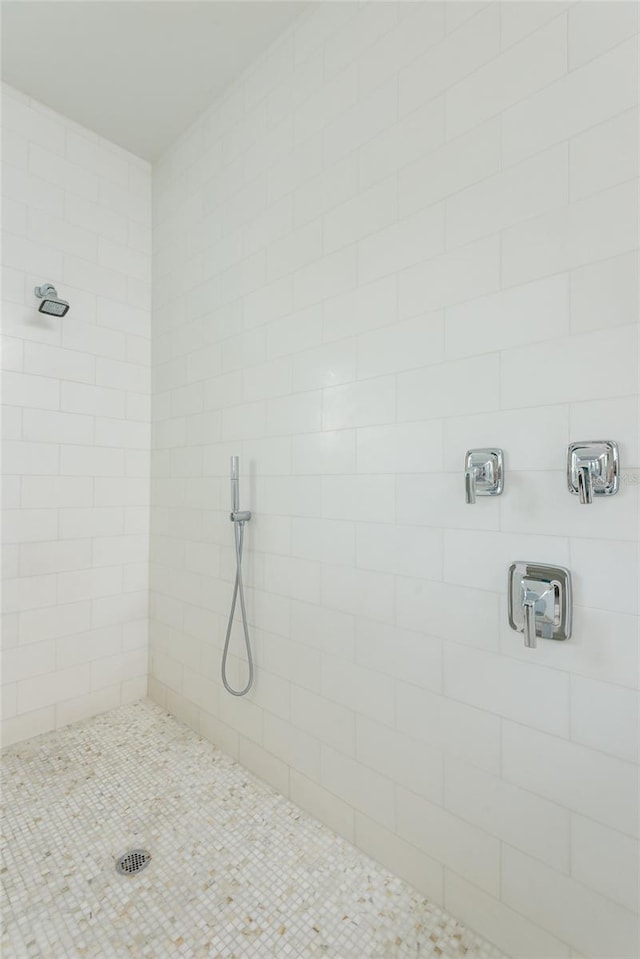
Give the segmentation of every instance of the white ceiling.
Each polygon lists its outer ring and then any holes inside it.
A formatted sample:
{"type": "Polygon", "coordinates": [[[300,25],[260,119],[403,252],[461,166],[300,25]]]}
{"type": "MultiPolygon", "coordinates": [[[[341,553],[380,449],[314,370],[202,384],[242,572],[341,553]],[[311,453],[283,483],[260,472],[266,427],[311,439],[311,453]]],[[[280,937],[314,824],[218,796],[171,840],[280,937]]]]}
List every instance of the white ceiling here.
{"type": "Polygon", "coordinates": [[[136,154],[150,160],[156,159],[208,104],[234,80],[306,7],[302,2],[270,2],[199,0],[93,0],[4,0],[2,7],[2,80],[136,154]]]}

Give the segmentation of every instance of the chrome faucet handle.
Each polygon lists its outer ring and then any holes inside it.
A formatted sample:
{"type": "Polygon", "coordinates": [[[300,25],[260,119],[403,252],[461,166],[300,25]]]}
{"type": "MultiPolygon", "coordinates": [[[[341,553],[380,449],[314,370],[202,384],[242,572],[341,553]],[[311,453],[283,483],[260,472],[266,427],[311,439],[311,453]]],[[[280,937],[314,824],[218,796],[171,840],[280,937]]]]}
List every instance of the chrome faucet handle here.
{"type": "Polygon", "coordinates": [[[475,504],[476,500],[476,493],[477,479],[479,471],[478,467],[470,466],[465,469],[465,499],[467,504],[475,504]]]}
{"type": "Polygon", "coordinates": [[[593,501],[593,474],[592,465],[589,463],[578,466],[577,472],[578,490],[581,504],[591,504],[593,501]]]}
{"type": "Polygon", "coordinates": [[[465,471],[465,498],[467,504],[474,504],[477,496],[491,496],[500,495],[503,490],[504,479],[503,450],[496,448],[482,448],[468,450],[465,455],[464,467],[465,471]]]}
{"type": "Polygon", "coordinates": [[[538,597],[533,592],[527,592],[523,600],[523,608],[524,620],[523,624],[524,642],[525,647],[530,648],[537,648],[537,642],[535,612],[535,608],[538,597]]]}

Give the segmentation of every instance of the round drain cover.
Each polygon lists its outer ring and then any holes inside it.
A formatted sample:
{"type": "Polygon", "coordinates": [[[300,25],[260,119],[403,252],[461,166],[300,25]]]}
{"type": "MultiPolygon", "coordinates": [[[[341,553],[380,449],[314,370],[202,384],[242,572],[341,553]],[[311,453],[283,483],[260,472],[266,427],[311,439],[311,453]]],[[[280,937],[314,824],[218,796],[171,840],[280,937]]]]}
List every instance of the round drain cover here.
{"type": "Polygon", "coordinates": [[[116,863],[116,872],[123,875],[133,875],[139,873],[147,866],[151,859],[151,855],[146,850],[140,849],[134,849],[120,857],[116,863]]]}

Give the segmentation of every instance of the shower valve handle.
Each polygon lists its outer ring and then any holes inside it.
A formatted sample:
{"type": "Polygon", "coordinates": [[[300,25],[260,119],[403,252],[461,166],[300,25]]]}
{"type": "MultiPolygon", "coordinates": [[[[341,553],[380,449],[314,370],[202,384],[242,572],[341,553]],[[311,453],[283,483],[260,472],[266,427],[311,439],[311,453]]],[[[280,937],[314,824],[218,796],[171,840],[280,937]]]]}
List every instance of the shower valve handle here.
{"type": "Polygon", "coordinates": [[[479,471],[478,467],[472,466],[474,467],[468,467],[465,471],[465,499],[467,504],[475,504],[476,500],[476,488],[479,471]]]}

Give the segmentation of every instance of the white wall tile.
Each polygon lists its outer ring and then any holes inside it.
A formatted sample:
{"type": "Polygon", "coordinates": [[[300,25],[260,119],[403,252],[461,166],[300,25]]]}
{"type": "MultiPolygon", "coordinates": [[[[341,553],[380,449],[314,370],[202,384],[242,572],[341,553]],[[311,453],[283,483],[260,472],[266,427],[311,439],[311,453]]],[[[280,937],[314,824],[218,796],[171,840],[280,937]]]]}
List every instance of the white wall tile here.
{"type": "MultiPolygon", "coordinates": [[[[326,607],[293,601],[291,605],[291,633],[294,638],[311,647],[346,659],[353,658],[354,640],[354,617],[346,613],[330,609],[326,607]]],[[[314,659],[314,664],[319,661],[314,659]]]]}
{"type": "Polygon", "coordinates": [[[355,662],[324,654],[322,661],[321,674],[321,692],[326,699],[337,702],[354,710],[356,714],[378,719],[382,722],[389,724],[393,723],[395,707],[393,689],[385,676],[372,670],[363,669],[355,662]]]}
{"type": "Polygon", "coordinates": [[[422,527],[408,527],[377,523],[358,523],[356,542],[356,562],[359,567],[366,569],[388,570],[399,575],[419,575],[431,580],[441,579],[443,559],[441,531],[422,527]]]}
{"type": "Polygon", "coordinates": [[[477,501],[472,510],[465,502],[464,489],[464,476],[459,466],[455,473],[427,473],[408,475],[400,475],[396,478],[397,496],[396,518],[398,522],[408,525],[412,523],[443,528],[482,529],[499,530],[500,512],[496,502],[488,498],[477,501]]]}
{"type": "Polygon", "coordinates": [[[638,609],[638,597],[636,587],[638,580],[638,559],[635,544],[628,542],[573,538],[571,542],[571,566],[575,571],[574,584],[574,594],[576,603],[581,606],[616,610],[621,612],[636,613],[638,609]]]}
{"type": "Polygon", "coordinates": [[[294,437],[292,452],[292,472],[301,474],[312,473],[322,474],[333,473],[341,474],[354,472],[356,456],[355,443],[355,432],[347,430],[336,430],[316,434],[304,435],[294,437]]]}
{"type": "Polygon", "coordinates": [[[443,144],[445,135],[445,108],[444,97],[437,97],[405,117],[401,117],[397,124],[387,128],[360,148],[359,155],[359,173],[361,186],[365,187],[391,174],[443,144]]]}
{"type": "Polygon", "coordinates": [[[325,345],[299,353],[294,360],[293,373],[293,382],[294,390],[301,391],[334,386],[352,381],[355,377],[355,339],[350,339],[329,343],[325,345]]]}
{"type": "Polygon", "coordinates": [[[4,372],[3,377],[3,390],[4,402],[10,405],[29,406],[33,408],[56,410],[60,407],[60,383],[52,378],[30,375],[19,372],[4,372]]]}
{"type": "Polygon", "coordinates": [[[383,228],[395,220],[397,213],[397,187],[395,177],[390,177],[337,207],[325,215],[323,225],[324,247],[325,253],[329,253],[354,242],[367,235],[383,228]]]}
{"type": "Polygon", "coordinates": [[[571,272],[570,276],[571,292],[571,331],[577,333],[626,325],[636,321],[637,313],[637,299],[636,295],[637,277],[637,259],[635,253],[630,253],[599,262],[588,264],[571,272]]]}
{"type": "Polygon", "coordinates": [[[294,308],[299,309],[312,305],[332,296],[336,296],[353,288],[356,284],[356,247],[350,246],[322,258],[307,266],[296,271],[293,278],[293,284],[294,308]]]}
{"type": "Polygon", "coordinates": [[[480,4],[469,4],[470,11],[475,14],[471,19],[449,34],[445,40],[429,49],[400,72],[399,83],[400,109],[401,113],[412,111],[426,99],[445,91],[452,85],[477,69],[497,55],[500,49],[500,7],[496,4],[488,4],[483,11],[480,4]]]}
{"type": "Polygon", "coordinates": [[[570,195],[572,200],[587,196],[598,191],[632,179],[638,164],[638,148],[636,134],[638,123],[638,110],[630,110],[582,133],[571,140],[569,148],[569,159],[570,195]]]}
{"type": "Polygon", "coordinates": [[[322,397],[322,426],[324,430],[334,430],[388,423],[395,419],[396,383],[392,377],[378,377],[371,380],[324,389],[322,397]]]}
{"type": "Polygon", "coordinates": [[[528,220],[505,231],[503,237],[502,279],[505,286],[511,286],[562,270],[573,269],[591,261],[619,255],[635,248],[635,222],[634,211],[637,200],[637,184],[632,181],[575,201],[566,208],[528,220]]]}
{"type": "Polygon", "coordinates": [[[265,659],[266,666],[271,672],[307,689],[319,690],[320,682],[319,674],[321,658],[318,650],[310,650],[308,645],[304,643],[304,636],[296,634],[291,640],[278,635],[269,638],[269,644],[266,650],[265,659]]]}
{"type": "Polygon", "coordinates": [[[500,129],[496,119],[490,119],[462,136],[451,139],[444,145],[402,169],[399,173],[399,211],[401,216],[411,215],[416,210],[430,205],[498,171],[500,162],[500,129]]]}
{"type": "Polygon", "coordinates": [[[445,330],[447,359],[452,359],[492,352],[496,350],[557,338],[569,333],[569,283],[566,275],[557,275],[447,308],[445,330]]]}
{"type": "Polygon", "coordinates": [[[496,717],[414,685],[402,682],[397,685],[397,705],[396,728],[401,732],[437,747],[447,754],[496,774],[500,764],[499,721],[496,717]]]}
{"type": "MultiPolygon", "coordinates": [[[[515,959],[538,959],[542,956],[552,959],[570,959],[570,947],[545,931],[536,923],[508,907],[450,870],[445,870],[445,902],[446,908],[515,959]]],[[[537,8],[553,4],[535,4],[537,8]]]]}
{"type": "Polygon", "coordinates": [[[438,469],[442,466],[442,425],[438,420],[367,427],[358,429],[356,438],[357,448],[357,467],[359,473],[415,473],[438,469]]]}
{"type": "Polygon", "coordinates": [[[553,868],[565,873],[569,872],[570,852],[570,814],[559,806],[512,785],[473,766],[447,759],[445,763],[444,792],[444,804],[453,813],[485,830],[489,833],[547,863],[553,868]]]}
{"type": "Polygon", "coordinates": [[[322,603],[334,609],[360,616],[364,615],[382,622],[390,622],[393,617],[394,593],[394,583],[391,575],[359,570],[350,567],[324,566],[322,572],[322,603]]]}
{"type": "Polygon", "coordinates": [[[2,669],[3,683],[9,684],[33,677],[52,673],[56,667],[56,652],[55,641],[48,640],[43,642],[22,646],[12,647],[4,650],[2,657],[2,669]]]}
{"type": "Polygon", "coordinates": [[[425,419],[442,416],[463,414],[481,410],[489,412],[497,409],[499,405],[498,357],[495,353],[456,361],[446,362],[422,369],[400,374],[398,378],[398,421],[414,420],[419,413],[425,419]]]}
{"type": "Polygon", "coordinates": [[[446,239],[448,248],[454,248],[546,212],[555,210],[568,202],[568,178],[569,174],[568,153],[566,145],[562,144],[499,173],[448,198],[446,206],[446,239]]]}
{"type": "Polygon", "coordinates": [[[630,40],[551,83],[534,95],[515,104],[504,113],[502,125],[502,148],[505,163],[510,163],[531,155],[591,127],[637,104],[637,61],[634,40],[630,40]]]}
{"type": "Polygon", "coordinates": [[[423,799],[403,788],[398,788],[397,793],[398,832],[401,837],[490,893],[496,895],[500,882],[500,844],[497,839],[436,805],[423,799]]]}
{"type": "MultiPolygon", "coordinates": [[[[151,675],[153,694],[352,840],[434,898],[453,910],[516,959],[572,959],[622,950],[630,843],[637,816],[631,727],[638,672],[635,562],[637,436],[635,147],[631,134],[637,97],[637,52],[630,9],[607,12],[606,4],[333,4],[302,14],[281,46],[274,48],[160,160],[154,177],[154,391],[151,675]],[[245,545],[247,597],[258,667],[253,701],[232,703],[219,683],[219,636],[228,608],[234,562],[227,513],[228,456],[241,455],[244,501],[254,514],[245,545]],[[515,557],[555,561],[573,570],[576,603],[571,641],[527,650],[507,622],[504,577],[515,557]],[[619,441],[624,483],[619,496],[585,510],[566,490],[565,461],[569,441],[599,434],[619,441]],[[466,506],[462,470],[464,451],[484,444],[505,449],[505,494],[466,506]],[[195,141],[207,143],[207,181],[192,175],[195,141]],[[517,857],[518,880],[501,883],[517,857]],[[198,709],[205,689],[211,692],[209,711],[198,709]],[[606,846],[597,829],[622,837],[606,846]],[[201,653],[207,687],[197,680],[201,653]],[[601,376],[605,356],[616,375],[601,376]],[[569,859],[569,820],[576,854],[569,859]]],[[[102,358],[98,385],[65,382],[28,408],[90,419],[100,448],[125,450],[124,475],[96,478],[86,509],[122,508],[121,526],[93,540],[93,563],[121,569],[127,590],[143,582],[145,522],[140,497],[146,452],[140,441],[149,395],[129,392],[123,407],[117,396],[147,362],[145,327],[136,303],[144,259],[136,255],[132,275],[109,276],[125,243],[144,256],[146,229],[140,203],[127,200],[115,168],[95,201],[60,195],[54,185],[12,176],[13,200],[23,205],[29,188],[42,211],[102,238],[103,265],[74,263],[76,233],[65,233],[68,278],[94,283],[82,308],[88,319],[56,331],[24,329],[25,284],[8,275],[10,335],[102,358]],[[128,306],[104,286],[123,277],[128,306]]],[[[34,476],[22,479],[31,511],[58,514],[34,476]]],[[[81,423],[51,420],[54,444],[79,447],[81,423]]],[[[47,443],[29,417],[13,423],[26,443],[47,443]]],[[[37,518],[27,516],[11,533],[29,541],[37,518]]],[[[20,238],[26,236],[20,207],[13,218],[20,238]]],[[[235,655],[231,671],[240,680],[245,666],[235,655]]],[[[14,381],[19,398],[32,385],[14,381]]]]}
{"type": "Polygon", "coordinates": [[[397,311],[396,280],[395,276],[390,276],[327,300],[323,305],[323,340],[328,341],[340,339],[383,326],[395,320],[397,311]]]}
{"type": "Polygon", "coordinates": [[[267,356],[272,357],[293,354],[298,354],[302,351],[319,345],[322,335],[322,314],[320,306],[316,305],[305,310],[299,311],[275,320],[269,324],[267,331],[267,356]]]}
{"type": "Polygon", "coordinates": [[[498,446],[497,436],[503,445],[506,471],[552,470],[564,462],[564,451],[570,440],[569,431],[569,408],[567,404],[539,407],[536,411],[536,421],[540,434],[534,449],[526,432],[522,430],[522,415],[519,410],[467,415],[458,417],[448,417],[444,422],[444,463],[446,470],[459,472],[467,449],[498,446]]]}
{"type": "Polygon", "coordinates": [[[639,707],[637,691],[577,676],[572,677],[571,697],[571,735],[574,740],[620,758],[636,762],[638,755],[638,711],[639,707]]]}
{"type": "Polygon", "coordinates": [[[42,676],[21,680],[18,684],[18,704],[19,714],[26,713],[69,699],[81,694],[89,692],[90,686],[90,666],[81,665],[62,670],[53,671],[42,676]]]}
{"type": "Polygon", "coordinates": [[[573,814],[571,836],[571,874],[578,881],[632,911],[636,911],[638,902],[638,845],[636,841],[614,830],[604,827],[593,821],[573,814]]]}
{"type": "Polygon", "coordinates": [[[58,517],[55,509],[4,509],[3,514],[3,538],[5,543],[24,543],[39,542],[43,540],[52,540],[57,538],[58,524],[58,517]]]}
{"type": "Polygon", "coordinates": [[[359,336],[357,340],[357,374],[359,379],[364,379],[385,374],[398,372],[424,365],[441,362],[444,358],[444,319],[440,311],[421,317],[416,317],[390,327],[378,330],[359,336]]]}
{"type": "Polygon", "coordinates": [[[25,408],[22,412],[22,435],[25,440],[77,444],[90,444],[94,434],[94,421],[89,415],[65,413],[45,410],[33,410],[25,408]]]}
{"type": "MultiPolygon", "coordinates": [[[[636,632],[638,620],[635,616],[590,608],[574,606],[574,624],[571,642],[563,643],[561,648],[538,647],[540,664],[551,665],[559,669],[567,669],[576,674],[631,688],[635,688],[638,665],[638,654],[636,632]]],[[[501,600],[502,611],[500,618],[501,646],[503,651],[517,658],[526,658],[529,652],[522,643],[522,636],[509,628],[507,624],[506,600],[501,600]]]]}
{"type": "Polygon", "coordinates": [[[637,784],[633,765],[587,748],[513,723],[504,723],[503,728],[503,775],[510,781],[595,820],[633,835],[638,831],[637,799],[637,784]]]}
{"type": "Polygon", "coordinates": [[[348,839],[352,839],[354,832],[353,823],[354,815],[352,806],[330,793],[315,782],[291,768],[290,773],[290,797],[293,802],[325,822],[339,834],[344,836],[348,839]]]}
{"type": "Polygon", "coordinates": [[[638,29],[638,11],[634,4],[620,3],[610,8],[600,2],[584,7],[572,8],[568,14],[569,68],[573,70],[637,33],[638,29]]]}
{"type": "Polygon", "coordinates": [[[394,789],[392,780],[383,776],[351,758],[323,744],[321,760],[321,785],[329,791],[351,805],[363,811],[367,816],[389,829],[394,829],[395,812],[394,789]]]}
{"type": "MultiPolygon", "coordinates": [[[[132,553],[120,547],[105,560],[99,543],[92,544],[91,535],[118,534],[124,529],[123,506],[133,500],[146,512],[149,503],[147,467],[145,491],[117,482],[129,466],[124,455],[127,446],[149,447],[149,413],[134,424],[126,423],[127,390],[143,390],[150,343],[150,298],[147,291],[135,312],[127,306],[127,275],[148,278],[149,254],[142,249],[142,231],[151,224],[150,196],[129,194],[129,156],[88,134],[62,116],[3,95],[3,120],[11,155],[2,187],[7,199],[6,223],[14,234],[3,249],[3,260],[13,268],[4,291],[17,305],[4,311],[13,342],[21,344],[3,378],[3,398],[20,418],[21,432],[14,437],[7,429],[3,448],[5,472],[19,471],[20,494],[15,509],[5,515],[4,538],[21,543],[16,577],[5,584],[5,606],[19,608],[17,647],[7,650],[19,680],[14,693],[15,715],[5,737],[13,742],[120,704],[127,680],[143,675],[146,690],[146,643],[139,644],[137,660],[122,658],[117,682],[98,694],[91,689],[92,664],[121,653],[122,630],[91,632],[91,598],[102,597],[117,603],[139,581],[130,567],[137,544],[131,537],[132,553]],[[36,312],[31,290],[44,273],[72,305],[67,317],[46,319],[36,312]],[[108,364],[127,359],[126,332],[136,335],[134,377],[110,379],[108,364]],[[119,191],[117,208],[107,190],[101,198],[100,179],[119,191]],[[137,223],[136,244],[128,247],[129,222],[137,223]],[[120,329],[108,327],[118,313],[127,320],[120,329]],[[101,475],[111,486],[108,498],[98,479],[101,475]],[[96,298],[104,294],[110,298],[97,310],[96,298]],[[96,425],[95,416],[108,418],[96,425]]],[[[151,184],[148,164],[136,161],[139,186],[151,184]]],[[[145,602],[136,602],[135,621],[146,616],[145,602]]],[[[3,577],[12,577],[11,569],[5,565],[3,577]]]]}
{"type": "Polygon", "coordinates": [[[538,532],[544,534],[560,536],[584,536],[588,533],[594,537],[625,539],[633,539],[633,531],[629,524],[635,509],[634,490],[623,490],[619,498],[610,502],[614,507],[607,516],[593,512],[591,522],[585,524],[585,515],[572,508],[581,505],[578,497],[559,487],[560,478],[564,478],[563,471],[541,472],[537,476],[537,484],[532,483],[530,478],[521,473],[512,474],[512,490],[510,498],[503,503],[502,520],[505,530],[530,533],[538,532]],[[568,505],[565,499],[570,496],[568,505]]]}
{"type": "Polygon", "coordinates": [[[298,728],[319,740],[328,743],[334,748],[347,755],[353,755],[355,748],[355,717],[352,709],[326,699],[307,689],[302,689],[296,685],[291,687],[291,721],[298,728]]]}
{"type": "Polygon", "coordinates": [[[559,735],[569,735],[569,678],[559,672],[514,661],[487,651],[446,643],[444,651],[444,692],[451,697],[482,709],[559,735]],[[547,705],[543,710],[540,706],[542,701],[547,705]]]}
{"type": "Polygon", "coordinates": [[[19,643],[30,643],[82,631],[88,629],[90,625],[90,604],[86,602],[79,602],[38,609],[27,610],[20,613],[19,618],[19,643]]]}
{"type": "Polygon", "coordinates": [[[323,476],[322,481],[322,507],[323,516],[332,519],[355,520],[388,523],[393,522],[395,510],[395,490],[393,476],[323,476]]]}
{"type": "Polygon", "coordinates": [[[628,395],[634,392],[636,371],[635,364],[635,346],[637,331],[632,325],[612,330],[562,338],[554,342],[553,349],[543,344],[505,351],[502,357],[502,403],[504,408],[520,408],[533,405],[592,399],[591,392],[585,384],[599,365],[603,347],[615,350],[620,359],[615,380],[601,383],[602,398],[628,395]],[[544,364],[545,374],[544,383],[536,374],[539,362],[544,364]]]}
{"type": "Polygon", "coordinates": [[[592,955],[622,959],[633,955],[638,945],[638,928],[637,917],[627,910],[608,900],[572,879],[564,876],[508,846],[503,846],[502,895],[505,903],[560,938],[575,944],[575,948],[592,955]],[[535,889],[535,897],[531,896],[531,888],[535,889]]]}
{"type": "Polygon", "coordinates": [[[371,93],[366,90],[362,62],[359,71],[360,100],[353,107],[343,111],[323,129],[323,154],[326,163],[333,164],[341,159],[384,130],[397,119],[397,82],[395,77],[386,83],[381,75],[376,76],[376,84],[371,93]]]}
{"type": "Polygon", "coordinates": [[[571,4],[565,0],[551,0],[543,6],[534,2],[515,7],[510,4],[504,5],[501,9],[501,47],[506,49],[534,32],[547,22],[563,14],[571,4]]]}
{"type": "Polygon", "coordinates": [[[385,77],[396,73],[401,66],[412,60],[425,49],[430,47],[444,36],[445,22],[444,7],[438,3],[431,7],[413,8],[405,17],[401,18],[397,26],[366,52],[361,61],[363,73],[362,82],[368,87],[377,85],[385,77]]]}
{"type": "Polygon", "coordinates": [[[442,642],[434,637],[417,631],[404,630],[389,624],[378,623],[363,619],[358,621],[355,644],[355,657],[357,662],[364,666],[378,671],[386,675],[439,692],[442,686],[442,642]]]}
{"type": "Polygon", "coordinates": [[[413,264],[435,256],[443,252],[445,244],[445,211],[443,203],[436,203],[413,215],[405,216],[397,222],[366,237],[358,244],[358,274],[360,282],[365,283],[396,272],[413,264]]]}
{"type": "Polygon", "coordinates": [[[441,805],[443,796],[443,755],[438,749],[389,727],[376,719],[357,716],[356,759],[381,773],[412,792],[441,805]]]}
{"type": "Polygon", "coordinates": [[[474,298],[495,291],[499,285],[500,255],[498,237],[491,237],[464,246],[403,271],[399,276],[399,310],[401,316],[411,316],[474,298]]]}
{"type": "Polygon", "coordinates": [[[416,630],[427,629],[433,635],[456,642],[488,648],[496,648],[499,608],[496,595],[488,591],[412,578],[398,579],[397,588],[397,621],[399,625],[416,630]]]}
{"type": "Polygon", "coordinates": [[[518,101],[530,96],[564,74],[567,68],[567,30],[565,18],[561,17],[552,21],[476,71],[470,76],[450,88],[447,93],[447,136],[452,137],[469,129],[485,119],[501,112],[518,101]]]}
{"type": "Polygon", "coordinates": [[[442,893],[443,869],[441,864],[431,857],[424,854],[413,845],[401,839],[394,833],[360,813],[356,813],[356,832],[355,839],[359,848],[363,849],[367,854],[403,878],[432,901],[438,903],[442,902],[442,893]]]}
{"type": "Polygon", "coordinates": [[[16,715],[3,721],[2,728],[2,738],[3,746],[31,738],[55,727],[55,708],[51,706],[16,715]]]}

